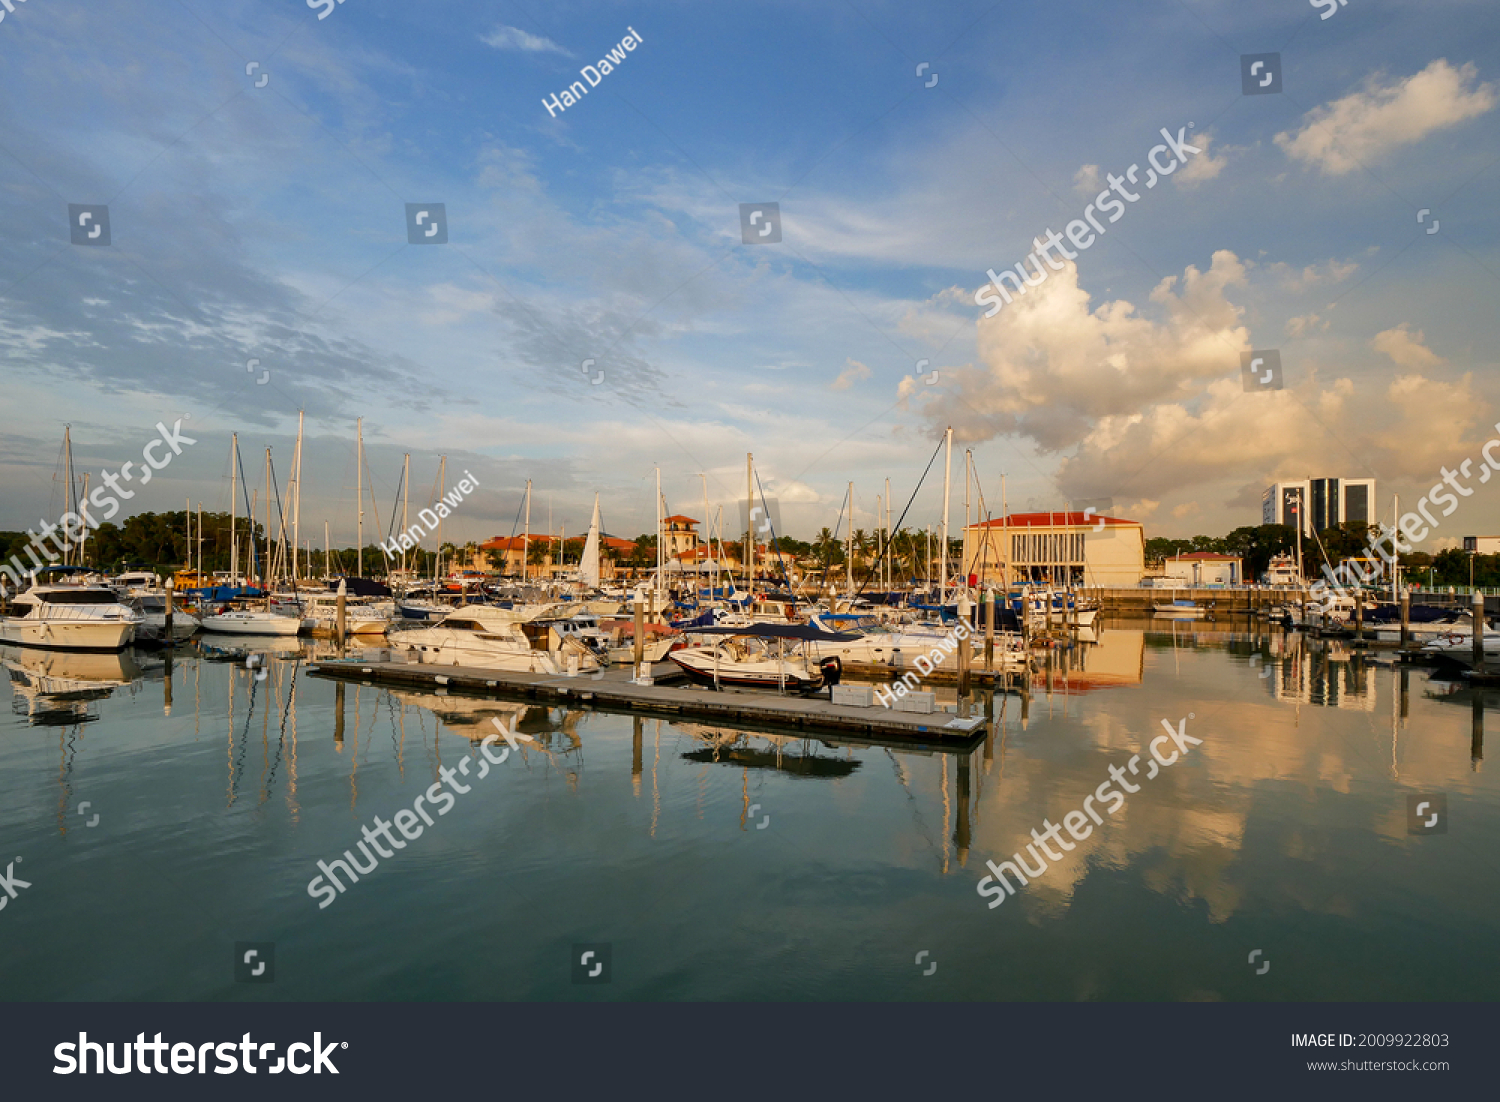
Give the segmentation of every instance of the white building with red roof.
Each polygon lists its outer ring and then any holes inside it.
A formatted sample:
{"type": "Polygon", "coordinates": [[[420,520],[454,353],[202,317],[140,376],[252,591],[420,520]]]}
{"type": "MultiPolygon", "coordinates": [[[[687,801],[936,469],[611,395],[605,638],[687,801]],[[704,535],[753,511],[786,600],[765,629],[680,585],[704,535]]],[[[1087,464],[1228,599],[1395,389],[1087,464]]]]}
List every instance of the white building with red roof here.
{"type": "Polygon", "coordinates": [[[1168,578],[1187,586],[1239,585],[1244,582],[1242,560],[1240,556],[1203,551],[1179,554],[1165,559],[1163,565],[1163,574],[1168,578]]]}
{"type": "Polygon", "coordinates": [[[981,585],[1009,585],[1041,583],[1072,587],[1105,587],[1138,586],[1144,574],[1144,532],[1139,522],[1091,513],[1061,511],[1011,514],[965,528],[963,544],[963,572],[981,585]]]}

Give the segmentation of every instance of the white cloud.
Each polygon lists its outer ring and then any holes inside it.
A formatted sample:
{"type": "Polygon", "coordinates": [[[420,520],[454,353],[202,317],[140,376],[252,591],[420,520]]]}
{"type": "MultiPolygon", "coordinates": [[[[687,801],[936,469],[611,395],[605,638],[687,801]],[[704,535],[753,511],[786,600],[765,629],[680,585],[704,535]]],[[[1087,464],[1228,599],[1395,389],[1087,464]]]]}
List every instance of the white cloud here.
{"type": "Polygon", "coordinates": [[[502,25],[480,39],[486,44],[497,49],[536,53],[553,52],[569,57],[573,56],[570,52],[545,37],[533,35],[517,28],[502,25]]]}
{"type": "MultiPolygon", "coordinates": [[[[1241,322],[1241,309],[1227,300],[1226,289],[1246,285],[1245,264],[1231,252],[1220,250],[1205,273],[1190,265],[1181,277],[1165,277],[1149,295],[1164,320],[1144,318],[1128,301],[1106,301],[1091,310],[1089,294],[1078,285],[1078,268],[1071,263],[991,317],[978,320],[979,366],[943,370],[946,387],[922,403],[922,411],[934,428],[951,423],[962,438],[973,442],[1015,431],[1031,437],[1046,451],[1072,446],[1090,434],[1101,418],[1133,414],[1154,401],[1186,396],[1207,380],[1233,377],[1238,387],[1238,352],[1250,348],[1248,329],[1241,322]]],[[[915,385],[903,379],[900,396],[915,393],[915,385]]]]}
{"type": "Polygon", "coordinates": [[[1232,146],[1221,146],[1217,157],[1210,148],[1214,140],[1212,130],[1193,136],[1193,143],[1203,151],[1191,157],[1172,177],[1178,185],[1194,186],[1215,179],[1227,164],[1230,153],[1238,152],[1242,147],[1232,146]]]}
{"type": "Polygon", "coordinates": [[[1399,366],[1409,368],[1427,368],[1437,366],[1447,362],[1425,346],[1425,334],[1420,329],[1413,334],[1407,322],[1379,333],[1370,343],[1374,349],[1388,356],[1399,366]]]}
{"type": "Polygon", "coordinates": [[[1305,315],[1295,316],[1287,321],[1285,328],[1287,335],[1293,337],[1300,337],[1313,332],[1327,330],[1330,324],[1329,320],[1316,313],[1312,313],[1305,315]]]}
{"type": "Polygon", "coordinates": [[[1274,140],[1289,156],[1330,175],[1341,175],[1403,146],[1415,143],[1433,132],[1489,111],[1497,103],[1494,84],[1476,84],[1477,68],[1470,62],[1456,69],[1440,57],[1418,73],[1393,83],[1383,84],[1379,75],[1372,76],[1364,89],[1309,111],[1299,131],[1278,133],[1274,140]]]}
{"type": "Polygon", "coordinates": [[[1290,265],[1280,262],[1268,265],[1267,269],[1281,280],[1286,289],[1298,294],[1316,286],[1341,282],[1358,270],[1359,264],[1355,261],[1340,261],[1334,257],[1324,262],[1307,265],[1299,271],[1290,265]]]}
{"type": "Polygon", "coordinates": [[[864,364],[849,358],[844,369],[830,385],[832,390],[845,390],[850,388],[854,383],[868,378],[871,373],[870,368],[864,364]]]}
{"type": "Polygon", "coordinates": [[[1101,175],[1100,166],[1096,164],[1087,164],[1080,167],[1073,177],[1073,185],[1075,192],[1081,196],[1091,198],[1097,195],[1101,189],[1101,175]]]}

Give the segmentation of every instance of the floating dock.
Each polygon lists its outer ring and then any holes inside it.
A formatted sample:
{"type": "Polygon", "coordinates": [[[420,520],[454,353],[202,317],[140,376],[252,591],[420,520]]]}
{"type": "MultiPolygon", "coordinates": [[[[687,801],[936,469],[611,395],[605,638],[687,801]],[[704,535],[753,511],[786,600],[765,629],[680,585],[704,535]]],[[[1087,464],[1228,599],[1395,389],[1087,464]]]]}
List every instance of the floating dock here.
{"type": "Polygon", "coordinates": [[[916,713],[884,708],[834,704],[825,697],[784,696],[769,692],[698,689],[657,684],[637,685],[631,678],[631,669],[610,669],[574,677],[524,673],[475,667],[423,665],[385,660],[371,661],[349,659],[316,663],[307,670],[313,676],[378,685],[596,708],[602,710],[655,716],[672,715],[685,719],[753,729],[823,731],[879,743],[966,748],[982,740],[988,731],[981,701],[973,704],[978,714],[963,719],[951,712],[916,713]]]}

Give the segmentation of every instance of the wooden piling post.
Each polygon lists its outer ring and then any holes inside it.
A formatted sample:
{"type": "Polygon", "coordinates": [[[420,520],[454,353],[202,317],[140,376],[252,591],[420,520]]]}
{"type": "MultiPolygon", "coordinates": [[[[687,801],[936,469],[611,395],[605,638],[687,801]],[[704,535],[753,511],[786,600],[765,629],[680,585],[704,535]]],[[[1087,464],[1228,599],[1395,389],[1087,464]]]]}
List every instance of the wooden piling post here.
{"type": "Polygon", "coordinates": [[[174,605],[174,580],[169,577],[166,582],[165,587],[165,641],[169,646],[173,641],[174,605]]]}
{"type": "Polygon", "coordinates": [[[1402,588],[1399,597],[1400,619],[1400,646],[1403,651],[1408,647],[1410,640],[1410,594],[1408,589],[1402,588]]]}
{"type": "Polygon", "coordinates": [[[1355,602],[1355,639],[1360,641],[1363,637],[1363,590],[1356,590],[1354,598],[1355,602]]]}
{"type": "Polygon", "coordinates": [[[1482,594],[1477,588],[1472,597],[1471,613],[1473,620],[1473,668],[1476,673],[1484,672],[1484,654],[1485,602],[1482,594]]]}
{"type": "Polygon", "coordinates": [[[644,653],[644,607],[639,589],[635,593],[634,608],[634,680],[640,680],[644,653]]]}
{"type": "Polygon", "coordinates": [[[995,594],[992,586],[986,590],[985,619],[985,649],[984,653],[986,670],[993,673],[994,669],[994,638],[995,594]]]}

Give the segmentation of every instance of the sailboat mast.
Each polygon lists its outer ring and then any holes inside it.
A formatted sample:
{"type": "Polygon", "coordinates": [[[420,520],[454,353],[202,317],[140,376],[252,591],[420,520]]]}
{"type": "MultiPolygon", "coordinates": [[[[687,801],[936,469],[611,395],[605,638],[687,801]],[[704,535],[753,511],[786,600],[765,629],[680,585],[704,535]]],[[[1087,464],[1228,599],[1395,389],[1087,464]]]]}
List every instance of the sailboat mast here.
{"type": "MultiPolygon", "coordinates": [[[[709,506],[706,479],[706,472],[701,472],[700,477],[702,481],[704,514],[703,521],[704,531],[709,535],[707,552],[710,559],[712,556],[712,526],[709,513],[709,506]]],[[[698,592],[698,583],[701,579],[695,575],[694,584],[694,593],[698,592]]],[[[695,556],[695,568],[705,560],[700,556],[695,556]]],[[[711,566],[710,572],[712,588],[714,571],[711,566]]]]}
{"type": "Polygon", "coordinates": [[[753,593],[754,584],[753,499],[753,454],[747,451],[747,477],[746,552],[744,561],[746,565],[745,573],[747,592],[753,593]]]}
{"type": "Polygon", "coordinates": [[[271,449],[267,446],[265,454],[265,484],[267,488],[265,528],[264,532],[266,563],[265,576],[265,584],[268,609],[270,604],[271,590],[274,584],[274,571],[272,560],[270,505],[272,496],[270,486],[271,449]]]}
{"type": "Polygon", "coordinates": [[[197,543],[197,573],[199,578],[200,584],[203,576],[203,525],[202,504],[200,500],[198,504],[197,543]]]}
{"type": "Polygon", "coordinates": [[[291,568],[293,582],[299,578],[298,560],[301,487],[302,477],[302,458],[304,411],[299,410],[298,421],[298,430],[292,465],[294,480],[291,490],[292,524],[292,546],[293,550],[291,568]]]}
{"type": "Polygon", "coordinates": [[[526,486],[525,517],[523,538],[522,575],[523,585],[529,578],[529,534],[532,488],[532,481],[528,478],[526,486]]]}
{"type": "Polygon", "coordinates": [[[185,500],[185,521],[186,559],[185,568],[191,573],[193,569],[193,533],[191,500],[189,496],[185,500]]]}
{"type": "Polygon", "coordinates": [[[357,540],[357,574],[363,578],[362,560],[363,550],[363,467],[362,418],[358,418],[357,423],[357,495],[358,499],[357,540]]]}
{"type": "Polygon", "coordinates": [[[232,587],[238,585],[237,578],[237,544],[235,495],[236,491],[237,433],[232,435],[232,444],[230,460],[231,472],[230,567],[229,583],[232,587]]]}
{"type": "Polygon", "coordinates": [[[891,530],[891,480],[885,479],[885,521],[882,526],[882,530],[885,534],[885,592],[891,592],[891,530]]]}
{"type": "MultiPolygon", "coordinates": [[[[86,545],[89,527],[85,517],[85,522],[80,524],[79,565],[85,565],[86,557],[86,545]]],[[[86,512],[89,493],[89,472],[84,472],[82,494],[78,507],[86,512]]]]}
{"type": "MultiPolygon", "coordinates": [[[[71,446],[70,425],[65,425],[64,452],[65,512],[74,512],[74,502],[73,469],[71,446]]],[[[71,565],[71,545],[65,538],[63,550],[63,565],[71,565]]]]}
{"type": "MultiPolygon", "coordinates": [[[[442,557],[442,515],[440,512],[437,533],[437,557],[434,578],[435,582],[441,577],[442,557]]],[[[446,464],[446,456],[440,456],[439,499],[445,494],[446,464]]]]}
{"type": "Polygon", "coordinates": [[[946,431],[944,490],[940,552],[940,575],[939,604],[946,600],[948,556],[948,543],[951,470],[952,429],[950,425],[946,431]]]}
{"type": "Polygon", "coordinates": [[[657,564],[655,588],[656,596],[656,608],[661,609],[661,591],[662,573],[664,562],[663,554],[661,492],[660,469],[658,465],[655,469],[656,489],[656,508],[655,521],[657,564]]]}
{"type": "Polygon", "coordinates": [[[851,601],[853,596],[853,555],[854,551],[853,534],[854,517],[853,484],[851,480],[848,484],[849,522],[846,531],[846,581],[850,593],[851,601]]]}
{"type": "MultiPolygon", "coordinates": [[[[404,459],[402,482],[403,495],[402,514],[402,529],[405,533],[409,528],[408,514],[409,502],[409,472],[410,454],[405,452],[404,459]]],[[[401,569],[404,576],[406,569],[406,552],[403,547],[401,557],[401,569]]]]}

